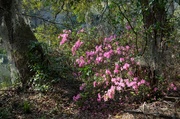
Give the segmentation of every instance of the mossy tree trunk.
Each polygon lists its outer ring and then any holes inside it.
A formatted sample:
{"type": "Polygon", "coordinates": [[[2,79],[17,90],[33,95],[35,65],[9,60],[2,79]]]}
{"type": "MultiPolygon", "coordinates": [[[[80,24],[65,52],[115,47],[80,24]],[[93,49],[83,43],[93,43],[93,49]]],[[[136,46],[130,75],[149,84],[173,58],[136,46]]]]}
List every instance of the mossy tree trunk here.
{"type": "Polygon", "coordinates": [[[31,60],[33,59],[29,58],[29,53],[33,54],[35,57],[39,57],[39,62],[43,62],[43,51],[40,45],[33,49],[34,53],[30,52],[30,47],[31,43],[37,42],[37,40],[34,35],[30,28],[30,26],[25,22],[25,18],[21,15],[19,7],[20,5],[19,0],[0,0],[0,36],[2,37],[3,41],[3,42],[6,46],[7,50],[9,53],[12,60],[12,64],[16,67],[18,76],[21,82],[23,87],[26,87],[33,76],[35,72],[31,70],[30,65],[33,65],[31,60]]]}

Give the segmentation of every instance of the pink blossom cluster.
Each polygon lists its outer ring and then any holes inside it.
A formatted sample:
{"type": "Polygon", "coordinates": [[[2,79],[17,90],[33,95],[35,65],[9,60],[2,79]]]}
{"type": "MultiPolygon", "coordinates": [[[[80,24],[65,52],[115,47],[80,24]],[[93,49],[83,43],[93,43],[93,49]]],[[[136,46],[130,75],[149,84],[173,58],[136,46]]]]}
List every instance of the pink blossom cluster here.
{"type": "Polygon", "coordinates": [[[86,61],[87,63],[85,64],[91,64],[89,63],[98,64],[105,62],[107,62],[106,58],[107,59],[111,59],[109,58],[111,57],[115,54],[114,52],[114,48],[113,50],[111,44],[108,43],[110,42],[106,42],[108,41],[112,41],[115,37],[116,36],[111,36],[107,38],[105,38],[106,43],[105,41],[104,44],[96,45],[94,50],[88,51],[86,51],[86,61]]]}
{"type": "Polygon", "coordinates": [[[69,35],[71,32],[71,30],[63,30],[63,34],[59,34],[58,39],[62,37],[62,39],[60,43],[60,45],[63,45],[68,39],[69,35]]]}
{"type": "Polygon", "coordinates": [[[171,83],[168,88],[169,91],[171,89],[175,91],[177,90],[177,88],[174,83],[171,83]]]}
{"type": "Polygon", "coordinates": [[[116,35],[112,35],[109,37],[104,38],[104,42],[112,42],[115,38],[116,40],[116,35]]]}
{"type": "Polygon", "coordinates": [[[76,33],[79,34],[85,32],[85,29],[83,28],[81,29],[76,33]]]}
{"type": "Polygon", "coordinates": [[[108,59],[113,55],[114,51],[112,49],[108,51],[103,54],[104,57],[108,59]]]}
{"type": "Polygon", "coordinates": [[[118,74],[119,72],[119,68],[120,68],[119,64],[115,64],[114,74],[118,74]]]}
{"type": "Polygon", "coordinates": [[[79,67],[82,67],[86,65],[86,64],[85,60],[83,56],[79,57],[81,58],[76,59],[76,63],[77,63],[79,67]]]}
{"type": "MultiPolygon", "coordinates": [[[[107,74],[102,76],[106,82],[105,84],[107,85],[112,84],[111,88],[107,91],[109,93],[107,93],[102,97],[104,97],[104,101],[107,101],[108,99],[112,99],[114,96],[111,95],[116,93],[114,93],[115,89],[117,91],[122,91],[126,89],[127,88],[131,88],[137,92],[138,92],[138,88],[142,85],[148,85],[148,84],[144,79],[140,79],[137,77],[132,78],[134,79],[124,79],[120,77],[115,77],[115,75],[112,75],[113,74],[109,71],[111,70],[106,69],[105,74],[107,74]],[[111,77],[111,81],[110,82],[112,83],[107,83],[107,77],[109,76],[111,77]],[[116,88],[113,88],[114,87],[116,88]]],[[[115,65],[115,69],[119,67],[118,65],[115,65]]],[[[115,74],[117,72],[113,73],[115,74]]]]}
{"type": "Polygon", "coordinates": [[[80,86],[79,90],[83,90],[85,88],[86,84],[84,83],[80,86]]]}
{"type": "Polygon", "coordinates": [[[81,95],[79,94],[75,95],[77,96],[73,96],[73,100],[76,101],[78,101],[81,97],[81,95]]]}
{"type": "Polygon", "coordinates": [[[75,53],[76,55],[76,50],[78,50],[78,48],[83,44],[82,40],[81,42],[79,38],[78,40],[74,45],[71,50],[74,57],[75,53]]]}
{"type": "Polygon", "coordinates": [[[113,99],[115,95],[115,86],[111,86],[110,90],[109,88],[107,92],[103,97],[104,97],[104,101],[107,101],[109,99],[113,99]]]}

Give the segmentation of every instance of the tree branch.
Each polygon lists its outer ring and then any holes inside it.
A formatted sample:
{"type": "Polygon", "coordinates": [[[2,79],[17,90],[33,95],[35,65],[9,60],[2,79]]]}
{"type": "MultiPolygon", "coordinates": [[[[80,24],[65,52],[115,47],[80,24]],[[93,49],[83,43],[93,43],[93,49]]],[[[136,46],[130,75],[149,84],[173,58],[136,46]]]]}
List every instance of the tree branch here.
{"type": "Polygon", "coordinates": [[[123,17],[127,20],[128,23],[136,37],[135,40],[136,38],[136,49],[137,53],[139,53],[138,48],[137,40],[138,36],[136,35],[138,35],[131,23],[129,19],[127,17],[122,11],[119,5],[120,4],[115,3],[117,2],[112,2],[116,5],[117,5],[118,8],[123,17]]]}
{"type": "MultiPolygon", "coordinates": [[[[30,17],[36,18],[44,21],[45,22],[47,22],[53,24],[57,24],[64,25],[61,23],[57,22],[43,18],[35,15],[31,15],[23,13],[21,15],[25,16],[30,17]]],[[[18,12],[18,14],[19,14],[19,13],[18,12]]]]}

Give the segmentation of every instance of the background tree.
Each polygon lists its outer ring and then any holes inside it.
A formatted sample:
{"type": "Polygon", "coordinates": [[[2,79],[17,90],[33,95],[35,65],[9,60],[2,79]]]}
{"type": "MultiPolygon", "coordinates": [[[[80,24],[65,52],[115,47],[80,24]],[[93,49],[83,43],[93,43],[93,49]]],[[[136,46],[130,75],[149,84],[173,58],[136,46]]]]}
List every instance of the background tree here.
{"type": "Polygon", "coordinates": [[[30,28],[30,26],[26,23],[26,19],[22,16],[21,11],[21,1],[17,0],[1,0],[0,3],[0,25],[1,23],[0,32],[0,36],[2,37],[4,45],[5,45],[9,54],[10,55],[12,64],[15,66],[18,77],[20,80],[23,86],[23,87],[27,86],[34,73],[30,68],[32,64],[38,63],[36,62],[32,62],[32,59],[29,57],[30,53],[39,60],[38,62],[42,62],[43,60],[43,52],[41,46],[38,45],[32,48],[33,49],[30,48],[33,43],[37,42],[37,40],[34,35],[30,28]]]}

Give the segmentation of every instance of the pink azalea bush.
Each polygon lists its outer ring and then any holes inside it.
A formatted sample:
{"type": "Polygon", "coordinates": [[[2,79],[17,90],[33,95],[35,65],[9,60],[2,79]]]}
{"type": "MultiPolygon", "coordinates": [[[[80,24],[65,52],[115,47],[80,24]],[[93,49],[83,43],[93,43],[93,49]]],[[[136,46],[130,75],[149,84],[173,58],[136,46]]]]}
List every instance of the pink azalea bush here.
{"type": "MultiPolygon", "coordinates": [[[[83,37],[82,33],[86,36],[85,29],[80,29],[76,34],[76,39],[73,40],[69,46],[69,49],[71,49],[72,58],[74,62],[74,66],[79,69],[80,73],[79,77],[83,82],[79,89],[81,93],[73,97],[73,101],[81,101],[85,102],[88,100],[100,102],[104,102],[115,99],[122,100],[128,100],[131,96],[135,96],[139,97],[144,96],[151,96],[148,92],[150,88],[150,84],[146,78],[146,70],[140,71],[144,76],[135,73],[139,67],[139,62],[135,62],[135,47],[132,45],[120,45],[120,42],[117,41],[117,38],[122,38],[115,35],[111,35],[111,36],[98,39],[91,40],[89,41],[83,37]]],[[[61,45],[69,41],[67,40],[71,35],[71,31],[67,30],[62,32],[64,33],[60,35],[61,39],[60,44],[61,45]]],[[[171,84],[170,88],[176,90],[176,86],[172,85],[171,84]]],[[[152,90],[155,92],[159,90],[157,87],[152,90]]],[[[131,30],[129,26],[127,26],[127,30],[131,30]]]]}

